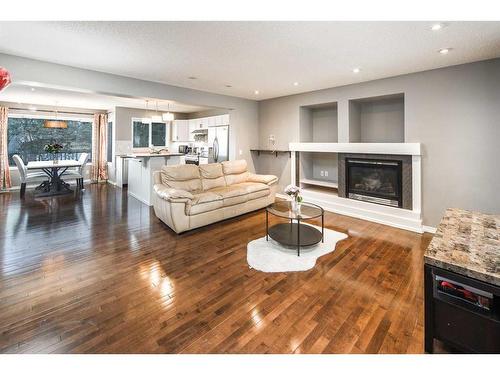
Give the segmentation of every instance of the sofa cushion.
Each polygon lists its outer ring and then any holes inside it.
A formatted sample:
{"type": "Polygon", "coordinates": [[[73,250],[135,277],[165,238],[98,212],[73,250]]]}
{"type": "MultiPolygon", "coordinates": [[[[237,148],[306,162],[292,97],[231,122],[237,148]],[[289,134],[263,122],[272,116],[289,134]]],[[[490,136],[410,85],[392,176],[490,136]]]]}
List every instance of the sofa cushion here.
{"type": "Polygon", "coordinates": [[[226,185],[223,173],[222,164],[218,163],[211,163],[209,164],[200,165],[199,168],[202,180],[202,186],[204,191],[215,188],[220,187],[225,187],[226,185]]]}
{"type": "Polygon", "coordinates": [[[202,192],[202,185],[198,166],[190,164],[185,165],[167,166],[163,166],[161,170],[161,178],[162,184],[170,188],[188,191],[189,192],[202,192]]]}
{"type": "Polygon", "coordinates": [[[233,186],[228,186],[212,189],[209,191],[219,195],[223,198],[223,203],[224,207],[230,206],[246,202],[248,199],[248,194],[247,190],[243,187],[233,186]]]}
{"type": "Polygon", "coordinates": [[[226,175],[224,176],[227,187],[228,186],[241,183],[246,182],[248,177],[248,172],[244,172],[240,174],[232,174],[226,175]]]}
{"type": "Polygon", "coordinates": [[[245,183],[241,183],[230,186],[233,187],[237,187],[245,190],[247,194],[248,198],[248,200],[251,200],[270,195],[270,190],[269,186],[263,183],[251,182],[243,182],[245,183]]]}
{"type": "Polygon", "coordinates": [[[153,188],[159,197],[166,200],[174,202],[185,202],[194,198],[194,196],[189,192],[182,190],[175,189],[169,188],[162,184],[155,184],[153,188]]]}
{"type": "Polygon", "coordinates": [[[247,164],[246,160],[242,159],[240,160],[228,161],[224,161],[221,163],[222,165],[224,175],[233,174],[239,174],[243,173],[247,171],[247,164]]]}
{"type": "Polygon", "coordinates": [[[256,182],[263,183],[268,185],[272,185],[278,181],[278,177],[273,175],[265,175],[249,173],[247,181],[250,182],[256,182]]]}
{"type": "Polygon", "coordinates": [[[214,210],[223,207],[223,199],[221,195],[210,192],[203,192],[201,193],[193,194],[193,199],[186,203],[186,215],[194,215],[214,210]]]}
{"type": "Polygon", "coordinates": [[[231,185],[246,182],[248,177],[247,164],[246,160],[237,160],[233,161],[225,161],[220,164],[222,164],[226,185],[231,185]]]}

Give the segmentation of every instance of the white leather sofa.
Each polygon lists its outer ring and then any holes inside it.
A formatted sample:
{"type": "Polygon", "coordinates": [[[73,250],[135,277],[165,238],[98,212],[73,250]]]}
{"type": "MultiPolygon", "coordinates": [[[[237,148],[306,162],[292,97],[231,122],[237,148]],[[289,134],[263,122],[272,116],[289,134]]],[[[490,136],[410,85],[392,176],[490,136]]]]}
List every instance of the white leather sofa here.
{"type": "Polygon", "coordinates": [[[153,205],[156,216],[177,233],[183,232],[265,207],[275,201],[278,177],[271,175],[259,175],[248,172],[246,160],[239,160],[195,166],[191,164],[171,166],[164,166],[161,171],[154,172],[154,184],[153,205]]]}

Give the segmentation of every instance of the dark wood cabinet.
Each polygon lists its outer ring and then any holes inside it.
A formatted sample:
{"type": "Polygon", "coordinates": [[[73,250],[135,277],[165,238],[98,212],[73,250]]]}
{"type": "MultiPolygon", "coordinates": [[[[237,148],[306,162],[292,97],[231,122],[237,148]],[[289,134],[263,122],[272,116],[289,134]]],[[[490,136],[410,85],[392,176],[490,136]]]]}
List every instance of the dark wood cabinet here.
{"type": "Polygon", "coordinates": [[[500,288],[496,286],[426,264],[425,271],[425,350],[429,353],[433,352],[434,339],[440,340],[453,347],[465,352],[476,353],[500,353],[500,288]],[[458,285],[462,285],[471,290],[486,296],[484,306],[479,303],[474,303],[467,299],[441,290],[437,286],[444,280],[448,280],[458,285]]]}

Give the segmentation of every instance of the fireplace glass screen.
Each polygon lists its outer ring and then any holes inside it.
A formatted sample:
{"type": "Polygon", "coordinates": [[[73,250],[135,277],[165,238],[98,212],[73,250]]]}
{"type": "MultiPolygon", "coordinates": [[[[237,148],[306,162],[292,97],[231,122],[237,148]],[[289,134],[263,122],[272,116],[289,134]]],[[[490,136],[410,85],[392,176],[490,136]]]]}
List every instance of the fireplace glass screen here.
{"type": "Polygon", "coordinates": [[[402,166],[400,161],[363,159],[350,159],[346,159],[347,179],[347,195],[349,198],[398,207],[402,207],[402,166]]]}

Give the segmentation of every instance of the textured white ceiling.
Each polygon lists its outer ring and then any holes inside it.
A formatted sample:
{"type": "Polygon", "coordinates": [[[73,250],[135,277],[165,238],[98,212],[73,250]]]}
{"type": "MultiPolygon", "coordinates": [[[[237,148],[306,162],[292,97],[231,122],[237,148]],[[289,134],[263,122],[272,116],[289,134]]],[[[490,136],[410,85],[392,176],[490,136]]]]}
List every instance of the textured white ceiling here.
{"type": "Polygon", "coordinates": [[[111,110],[116,106],[145,109],[147,100],[149,101],[148,106],[148,110],[155,110],[157,103],[159,111],[167,111],[189,113],[212,109],[207,107],[194,106],[174,101],[157,100],[152,98],[127,98],[114,96],[84,93],[79,92],[40,87],[32,88],[28,86],[13,84],[0,92],[0,101],[7,102],[17,103],[25,105],[39,105],[102,110],[111,110]]]}
{"type": "Polygon", "coordinates": [[[500,57],[500,22],[447,22],[447,26],[438,32],[430,31],[431,22],[29,22],[0,22],[0,52],[63,64],[218,93],[249,98],[257,100],[353,83],[491,58],[500,57]],[[448,55],[440,55],[437,51],[445,46],[454,48],[448,55]],[[356,75],[351,72],[353,67],[361,67],[361,72],[356,75]],[[254,95],[254,90],[259,90],[259,95],[254,95]],[[190,75],[198,78],[191,81],[190,75]]]}

